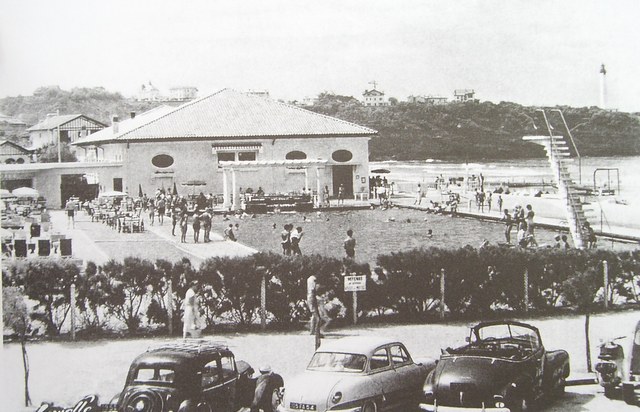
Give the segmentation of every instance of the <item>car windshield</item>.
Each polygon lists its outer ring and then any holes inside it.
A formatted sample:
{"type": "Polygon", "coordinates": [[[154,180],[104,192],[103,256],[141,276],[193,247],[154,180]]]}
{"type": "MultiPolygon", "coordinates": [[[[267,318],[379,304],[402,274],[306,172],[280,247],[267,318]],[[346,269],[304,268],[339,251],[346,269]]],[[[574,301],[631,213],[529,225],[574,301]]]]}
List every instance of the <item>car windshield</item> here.
{"type": "Polygon", "coordinates": [[[175,373],[172,369],[162,368],[148,368],[139,368],[134,379],[137,382],[145,383],[152,382],[159,382],[170,383],[174,381],[175,373]]]}
{"type": "Polygon", "coordinates": [[[366,355],[330,352],[316,352],[307,368],[309,370],[340,372],[363,372],[366,362],[366,355]]]}
{"type": "Polygon", "coordinates": [[[472,336],[472,343],[478,343],[490,341],[509,340],[516,340],[521,342],[528,343],[529,347],[534,348],[538,347],[540,343],[537,332],[530,328],[518,325],[508,324],[499,324],[495,325],[489,325],[477,329],[477,336],[472,336]]]}

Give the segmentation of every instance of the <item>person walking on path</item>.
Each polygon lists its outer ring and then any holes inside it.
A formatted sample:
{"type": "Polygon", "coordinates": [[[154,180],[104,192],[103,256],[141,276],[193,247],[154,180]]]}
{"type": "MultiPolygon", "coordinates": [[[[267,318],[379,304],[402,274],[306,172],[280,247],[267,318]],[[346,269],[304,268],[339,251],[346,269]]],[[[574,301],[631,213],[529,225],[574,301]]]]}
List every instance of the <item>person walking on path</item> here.
{"type": "Polygon", "coordinates": [[[147,206],[149,213],[150,225],[152,225],[154,224],[155,214],[155,206],[154,199],[150,198],[147,206]]]}
{"type": "Polygon", "coordinates": [[[290,239],[291,239],[291,250],[294,255],[302,255],[301,250],[299,246],[300,241],[303,235],[302,231],[303,231],[302,227],[298,226],[295,231],[292,231],[290,239]]]}
{"type": "Polygon", "coordinates": [[[339,206],[340,204],[344,205],[344,203],[345,189],[343,184],[340,184],[338,190],[338,202],[339,206]]]}
{"type": "Polygon", "coordinates": [[[208,207],[204,213],[200,216],[202,221],[203,234],[204,242],[206,243],[210,242],[210,233],[212,226],[212,216],[210,212],[211,211],[208,207]]]}
{"type": "Polygon", "coordinates": [[[416,193],[416,197],[413,204],[415,205],[419,205],[421,204],[422,196],[422,190],[421,185],[419,182],[417,185],[416,193]]]}
{"type": "Polygon", "coordinates": [[[317,277],[314,275],[312,275],[307,278],[307,305],[311,315],[310,322],[310,334],[314,335],[316,334],[319,321],[319,316],[317,296],[317,277]]]}
{"type": "Polygon", "coordinates": [[[502,210],[503,202],[502,195],[500,194],[499,193],[497,201],[497,205],[498,211],[502,210]]]}
{"type": "Polygon", "coordinates": [[[503,213],[502,220],[505,224],[505,229],[504,233],[506,242],[507,244],[511,244],[511,230],[512,232],[514,222],[510,214],[508,209],[504,209],[503,213]]]}
{"type": "Polygon", "coordinates": [[[68,223],[67,227],[75,228],[75,211],[76,207],[75,202],[70,199],[66,202],[65,209],[66,210],[68,219],[68,223]]]}
{"type": "Polygon", "coordinates": [[[192,281],[190,286],[187,290],[183,302],[183,339],[190,337],[199,337],[200,333],[199,316],[199,304],[197,294],[197,281],[192,281]]]}
{"type": "Polygon", "coordinates": [[[343,242],[343,247],[345,251],[347,259],[354,259],[355,255],[355,249],[356,241],[353,237],[353,231],[354,230],[350,229],[345,233],[347,233],[347,237],[343,242]]]}
{"type": "Polygon", "coordinates": [[[172,220],[172,236],[175,236],[175,230],[178,223],[180,219],[179,212],[177,209],[174,209],[171,216],[172,220]]]}
{"type": "Polygon", "coordinates": [[[166,200],[161,196],[157,202],[158,222],[162,225],[164,221],[164,219],[166,208],[166,200]]]}
{"type": "Polygon", "coordinates": [[[486,196],[486,200],[488,208],[488,213],[491,213],[492,203],[492,193],[489,191],[488,191],[486,196]]]}

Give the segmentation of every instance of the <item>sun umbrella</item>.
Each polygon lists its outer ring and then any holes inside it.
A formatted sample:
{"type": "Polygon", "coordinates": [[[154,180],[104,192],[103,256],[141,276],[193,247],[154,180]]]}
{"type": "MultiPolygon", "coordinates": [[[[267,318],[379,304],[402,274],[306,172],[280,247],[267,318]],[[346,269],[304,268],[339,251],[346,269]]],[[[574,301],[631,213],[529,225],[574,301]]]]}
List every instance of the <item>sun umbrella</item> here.
{"type": "Polygon", "coordinates": [[[108,191],[99,194],[99,197],[126,197],[127,195],[126,193],[119,191],[108,191]]]}
{"type": "Polygon", "coordinates": [[[142,188],[140,183],[139,185],[139,192],[138,197],[141,198],[143,197],[143,193],[142,188]]]}
{"type": "Polygon", "coordinates": [[[174,180],[173,187],[173,195],[174,197],[178,195],[178,193],[175,181],[174,180]]]}
{"type": "Polygon", "coordinates": [[[40,193],[36,190],[32,188],[28,187],[22,187],[12,190],[12,194],[18,197],[38,197],[40,193]]]}

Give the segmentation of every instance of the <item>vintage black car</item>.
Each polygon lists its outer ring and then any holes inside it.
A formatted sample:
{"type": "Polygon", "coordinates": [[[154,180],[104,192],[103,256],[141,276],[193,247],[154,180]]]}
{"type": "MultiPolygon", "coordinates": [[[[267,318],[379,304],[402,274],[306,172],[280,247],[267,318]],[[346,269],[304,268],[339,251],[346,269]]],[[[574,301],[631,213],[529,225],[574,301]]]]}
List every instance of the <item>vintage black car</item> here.
{"type": "Polygon", "coordinates": [[[569,354],[564,350],[546,351],[542,343],[538,329],[528,324],[512,321],[483,322],[471,328],[466,345],[456,348],[448,348],[444,350],[434,371],[429,374],[423,387],[424,399],[419,408],[428,411],[439,411],[473,409],[492,411],[521,411],[544,397],[552,397],[563,393],[566,380],[569,374],[569,354]]]}
{"type": "Polygon", "coordinates": [[[284,384],[279,375],[264,371],[266,375],[259,377],[259,388],[256,392],[256,379],[252,377],[254,371],[245,361],[236,361],[233,353],[223,344],[205,341],[182,341],[153,348],[138,356],[131,364],[124,388],[117,400],[116,409],[120,412],[159,412],[216,411],[225,412],[236,411],[240,408],[257,404],[266,412],[270,412],[276,408],[280,401],[284,384]]]}

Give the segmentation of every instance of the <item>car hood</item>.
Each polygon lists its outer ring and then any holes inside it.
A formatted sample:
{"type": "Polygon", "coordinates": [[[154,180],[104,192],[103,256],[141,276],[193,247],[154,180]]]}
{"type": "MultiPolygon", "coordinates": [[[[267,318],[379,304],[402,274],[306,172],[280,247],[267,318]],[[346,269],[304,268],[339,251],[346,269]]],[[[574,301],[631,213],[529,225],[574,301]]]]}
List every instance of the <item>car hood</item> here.
{"type": "Polygon", "coordinates": [[[453,357],[442,358],[436,367],[433,385],[435,395],[438,399],[439,403],[444,404],[445,398],[452,397],[452,402],[459,401],[461,392],[482,396],[486,396],[490,399],[493,395],[501,393],[517,376],[520,363],[494,358],[475,356],[451,356],[453,357]]]}
{"type": "Polygon", "coordinates": [[[323,411],[327,409],[329,400],[334,394],[338,390],[343,393],[343,397],[339,403],[347,402],[354,399],[356,387],[367,380],[364,375],[339,372],[306,371],[292,380],[287,382],[285,393],[284,405],[288,408],[291,402],[316,405],[318,411],[323,411]]]}

